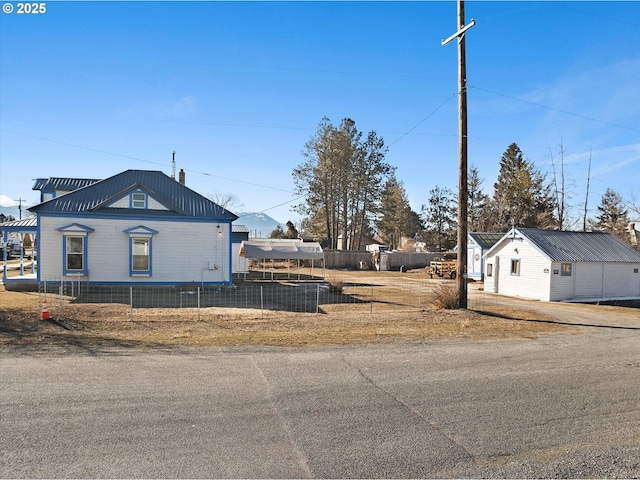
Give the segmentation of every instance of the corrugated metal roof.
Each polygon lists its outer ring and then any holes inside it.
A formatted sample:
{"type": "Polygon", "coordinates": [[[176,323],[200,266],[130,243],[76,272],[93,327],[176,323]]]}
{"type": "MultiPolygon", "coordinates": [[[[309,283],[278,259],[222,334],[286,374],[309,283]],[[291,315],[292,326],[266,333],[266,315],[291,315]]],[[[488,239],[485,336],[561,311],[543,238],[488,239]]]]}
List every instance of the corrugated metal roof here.
{"type": "Polygon", "coordinates": [[[73,178],[51,177],[49,178],[40,178],[36,180],[32,189],[42,191],[72,191],[91,185],[101,180],[97,179],[85,179],[73,178]]]}
{"type": "Polygon", "coordinates": [[[477,244],[484,250],[488,250],[497,242],[504,237],[505,233],[483,232],[472,232],[468,234],[474,241],[477,244]]]}
{"type": "Polygon", "coordinates": [[[247,226],[243,225],[240,225],[232,224],[232,232],[235,233],[250,233],[250,232],[247,226]]]}
{"type": "Polygon", "coordinates": [[[13,229],[22,229],[31,228],[35,229],[37,226],[37,217],[33,216],[23,219],[10,221],[0,224],[0,227],[5,228],[8,230],[13,229]]]}
{"type": "Polygon", "coordinates": [[[557,231],[521,228],[516,230],[539,248],[553,261],[580,262],[640,262],[640,251],[635,250],[611,234],[600,232],[587,232],[557,231]]]}
{"type": "Polygon", "coordinates": [[[324,253],[319,243],[315,242],[289,242],[281,240],[271,240],[267,241],[264,240],[260,241],[242,241],[241,256],[253,259],[276,259],[280,260],[303,259],[320,259],[324,258],[324,253]]]}
{"type": "Polygon", "coordinates": [[[159,171],[128,170],[121,173],[50,200],[30,208],[28,210],[39,214],[58,213],[109,212],[123,214],[141,215],[140,209],[122,208],[110,208],[109,204],[137,188],[141,189],[168,207],[171,211],[146,209],[144,215],[172,216],[179,215],[208,218],[220,220],[235,220],[237,216],[203,196],[199,194],[159,171]]]}

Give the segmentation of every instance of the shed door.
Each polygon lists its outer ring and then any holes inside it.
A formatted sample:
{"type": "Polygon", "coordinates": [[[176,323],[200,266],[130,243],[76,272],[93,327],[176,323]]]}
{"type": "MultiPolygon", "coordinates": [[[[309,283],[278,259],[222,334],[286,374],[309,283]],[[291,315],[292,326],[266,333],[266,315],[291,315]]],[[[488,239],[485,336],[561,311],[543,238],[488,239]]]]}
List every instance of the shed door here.
{"type": "Polygon", "coordinates": [[[575,267],[575,298],[601,298],[603,295],[603,284],[604,278],[603,269],[603,265],[599,263],[577,263],[575,267]]]}

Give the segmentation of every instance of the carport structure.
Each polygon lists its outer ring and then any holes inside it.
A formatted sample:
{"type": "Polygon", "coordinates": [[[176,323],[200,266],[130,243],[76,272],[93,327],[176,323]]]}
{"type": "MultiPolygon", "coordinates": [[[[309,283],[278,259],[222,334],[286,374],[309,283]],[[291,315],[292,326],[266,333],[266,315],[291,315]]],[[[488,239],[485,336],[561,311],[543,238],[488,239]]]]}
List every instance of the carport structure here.
{"type": "MultiPolygon", "coordinates": [[[[311,260],[311,271],[313,276],[314,262],[321,259],[324,272],[324,253],[321,246],[318,242],[303,242],[299,240],[270,240],[263,240],[243,241],[240,250],[240,256],[249,259],[260,261],[271,260],[272,267],[271,272],[272,280],[274,269],[275,261],[285,261],[289,262],[296,260],[298,269],[297,274],[300,281],[300,261],[311,260]]],[[[288,277],[291,274],[288,266],[288,277]]],[[[267,275],[265,270],[262,275],[267,275]]]]}
{"type": "Polygon", "coordinates": [[[2,252],[3,270],[2,281],[7,289],[25,289],[34,288],[37,283],[37,265],[35,255],[36,238],[38,227],[36,216],[32,216],[25,219],[15,220],[0,224],[0,228],[2,231],[2,244],[7,245],[8,240],[12,237],[17,238],[20,244],[19,275],[8,277],[8,271],[10,267],[8,263],[8,252],[6,247],[2,252]],[[31,242],[30,251],[25,252],[24,248],[24,241],[27,234],[31,242]],[[27,270],[25,268],[25,256],[30,257],[30,264],[27,270]]]}

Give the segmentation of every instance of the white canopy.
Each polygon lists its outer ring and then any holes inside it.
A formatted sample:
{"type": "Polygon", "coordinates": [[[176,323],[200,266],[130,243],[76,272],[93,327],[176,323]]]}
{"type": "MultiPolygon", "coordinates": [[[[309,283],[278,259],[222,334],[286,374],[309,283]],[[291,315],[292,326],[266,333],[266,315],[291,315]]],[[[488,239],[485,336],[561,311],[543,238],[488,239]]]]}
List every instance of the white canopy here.
{"type": "Polygon", "coordinates": [[[324,254],[319,242],[297,242],[278,240],[265,240],[261,241],[243,241],[240,250],[240,256],[253,259],[304,260],[324,259],[324,254]]]}

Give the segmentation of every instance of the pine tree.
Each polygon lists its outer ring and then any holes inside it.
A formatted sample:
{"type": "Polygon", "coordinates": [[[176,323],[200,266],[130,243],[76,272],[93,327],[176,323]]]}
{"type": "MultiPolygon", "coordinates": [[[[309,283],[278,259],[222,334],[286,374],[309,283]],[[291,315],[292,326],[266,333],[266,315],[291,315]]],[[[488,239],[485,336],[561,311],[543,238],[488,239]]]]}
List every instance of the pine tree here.
{"type": "Polygon", "coordinates": [[[626,242],[630,241],[627,232],[629,221],[628,212],[620,195],[612,189],[608,188],[602,197],[600,205],[597,206],[598,213],[594,225],[594,229],[612,234],[626,242]]]}
{"type": "Polygon", "coordinates": [[[495,231],[507,231],[513,226],[537,228],[547,228],[553,226],[553,217],[554,205],[549,186],[545,184],[545,178],[533,165],[526,160],[517,144],[512,143],[502,155],[498,179],[494,186],[494,196],[493,200],[496,211],[495,231]]]}
{"type": "Polygon", "coordinates": [[[388,244],[391,249],[397,249],[401,246],[400,242],[402,237],[414,237],[422,228],[421,222],[418,214],[412,210],[403,183],[392,174],[386,183],[382,193],[380,213],[380,218],[377,224],[378,232],[384,242],[388,244]]]}
{"type": "Polygon", "coordinates": [[[321,234],[325,237],[329,248],[337,248],[339,235],[343,237],[343,248],[357,249],[361,246],[352,240],[361,238],[361,234],[371,231],[374,217],[378,211],[382,188],[387,177],[393,172],[393,168],[384,160],[387,150],[382,139],[374,132],[369,132],[365,140],[355,126],[355,122],[348,118],[343,119],[338,127],[333,126],[328,118],[322,118],[315,135],[306,143],[303,153],[306,161],[293,170],[293,176],[296,193],[305,198],[304,202],[294,207],[297,212],[306,216],[308,220],[307,225],[318,228],[321,220],[322,230],[312,231],[312,235],[317,236],[321,234]]]}
{"type": "Polygon", "coordinates": [[[490,206],[490,197],[484,193],[481,187],[484,180],[480,178],[478,169],[473,165],[469,171],[467,184],[468,190],[468,230],[471,232],[480,232],[489,230],[491,216],[489,212],[490,206]]]}
{"type": "Polygon", "coordinates": [[[422,212],[426,228],[423,235],[425,241],[433,247],[443,250],[447,250],[453,248],[456,242],[457,228],[457,220],[456,222],[457,209],[456,200],[453,193],[450,189],[437,186],[430,191],[430,196],[427,205],[422,205],[422,212]]]}

